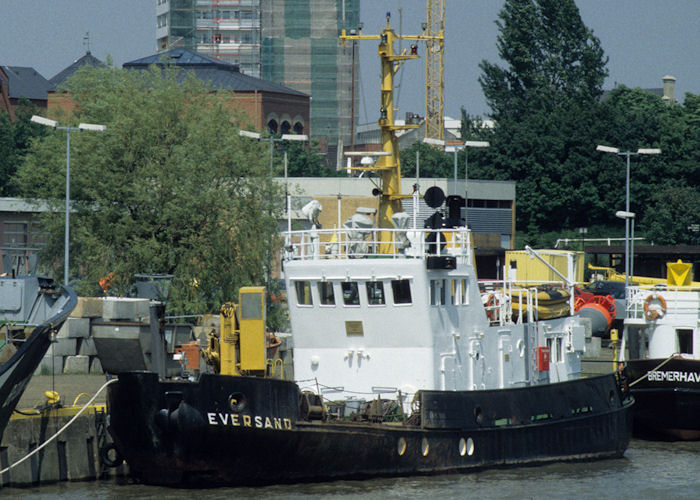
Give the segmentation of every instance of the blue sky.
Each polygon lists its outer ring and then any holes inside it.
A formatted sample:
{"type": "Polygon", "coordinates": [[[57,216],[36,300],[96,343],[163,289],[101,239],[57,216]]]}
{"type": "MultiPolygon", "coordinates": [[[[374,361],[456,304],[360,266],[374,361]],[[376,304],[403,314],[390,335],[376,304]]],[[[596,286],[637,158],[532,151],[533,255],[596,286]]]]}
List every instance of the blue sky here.
{"type": "MultiPolygon", "coordinates": [[[[155,0],[0,0],[0,65],[30,66],[49,79],[86,52],[84,35],[89,31],[91,53],[103,61],[110,55],[116,65],[155,53],[155,0]]],[[[600,40],[607,56],[610,75],[604,87],[611,88],[617,83],[632,87],[653,88],[662,86],[661,79],[667,73],[677,78],[676,96],[681,99],[685,92],[700,93],[700,0],[577,0],[577,4],[584,22],[600,40]]],[[[498,33],[495,21],[503,2],[496,0],[446,0],[445,112],[458,119],[460,107],[464,106],[471,114],[485,115],[488,111],[478,81],[480,61],[484,59],[494,62],[498,60],[496,42],[498,33]]],[[[361,0],[361,17],[366,35],[378,33],[384,25],[386,11],[392,12],[392,27],[398,32],[400,27],[405,34],[418,34],[425,17],[425,2],[421,0],[361,0]]],[[[379,65],[376,55],[376,41],[362,41],[360,46],[361,62],[361,123],[378,119],[379,65]]],[[[398,91],[399,118],[407,111],[424,115],[424,60],[408,62],[395,81],[401,85],[398,91]]]]}

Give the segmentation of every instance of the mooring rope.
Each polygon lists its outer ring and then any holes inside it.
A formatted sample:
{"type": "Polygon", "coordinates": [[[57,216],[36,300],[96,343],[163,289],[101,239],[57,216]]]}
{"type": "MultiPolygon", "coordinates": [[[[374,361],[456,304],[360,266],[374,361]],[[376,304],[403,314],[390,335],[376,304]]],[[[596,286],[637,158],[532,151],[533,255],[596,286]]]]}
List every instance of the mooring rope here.
{"type": "MultiPolygon", "coordinates": [[[[657,366],[650,371],[653,372],[659,369],[679,354],[680,353],[673,353],[672,355],[657,366]]],[[[639,378],[630,384],[629,387],[631,387],[647,377],[649,372],[646,372],[648,373],[644,375],[639,378]]]]}
{"type": "Polygon", "coordinates": [[[94,395],[65,425],[46,441],[19,460],[6,468],[0,471],[0,476],[13,468],[19,465],[37,453],[49,444],[70,426],[92,403],[101,392],[109,385],[119,380],[115,378],[107,381],[94,395]]]}

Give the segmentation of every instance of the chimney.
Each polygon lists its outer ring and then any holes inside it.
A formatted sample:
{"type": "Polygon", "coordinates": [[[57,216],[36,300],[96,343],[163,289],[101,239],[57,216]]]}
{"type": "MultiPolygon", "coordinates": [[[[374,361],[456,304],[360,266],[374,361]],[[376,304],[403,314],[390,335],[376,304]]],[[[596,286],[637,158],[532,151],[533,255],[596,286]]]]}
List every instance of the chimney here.
{"type": "Polygon", "coordinates": [[[672,76],[668,75],[662,78],[663,84],[663,96],[662,98],[666,104],[676,104],[675,93],[675,86],[676,78],[672,76]]]}

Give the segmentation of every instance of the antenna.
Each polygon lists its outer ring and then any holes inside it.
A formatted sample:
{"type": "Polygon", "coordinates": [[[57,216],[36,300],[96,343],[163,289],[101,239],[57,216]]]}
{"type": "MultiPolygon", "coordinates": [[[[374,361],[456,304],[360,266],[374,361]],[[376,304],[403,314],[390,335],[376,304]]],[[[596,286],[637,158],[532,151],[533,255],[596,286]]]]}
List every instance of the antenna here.
{"type": "Polygon", "coordinates": [[[83,37],[83,45],[87,47],[86,51],[88,55],[89,54],[91,53],[90,48],[90,35],[88,30],[83,37]]]}

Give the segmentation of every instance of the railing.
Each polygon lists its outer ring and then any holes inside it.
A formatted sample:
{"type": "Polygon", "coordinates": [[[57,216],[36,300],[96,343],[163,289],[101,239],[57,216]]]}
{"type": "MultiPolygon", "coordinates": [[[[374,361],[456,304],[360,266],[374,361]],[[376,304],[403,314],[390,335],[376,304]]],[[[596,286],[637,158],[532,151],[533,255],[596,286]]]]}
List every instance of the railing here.
{"type": "Polygon", "coordinates": [[[663,316],[672,316],[685,313],[695,313],[700,312],[700,287],[696,286],[688,286],[686,287],[658,284],[656,285],[646,285],[628,286],[626,289],[626,305],[625,318],[641,320],[645,318],[645,304],[651,296],[653,300],[657,300],[663,299],[665,310],[663,316]]]}
{"type": "Polygon", "coordinates": [[[472,253],[469,230],[465,228],[432,230],[428,229],[378,229],[353,228],[339,230],[333,229],[293,231],[285,233],[284,260],[342,259],[353,258],[424,258],[430,256],[456,256],[459,263],[472,263],[472,253]]]}
{"type": "Polygon", "coordinates": [[[479,281],[482,292],[482,296],[486,313],[492,324],[504,325],[513,323],[518,324],[525,322],[531,323],[539,318],[539,295],[542,291],[534,285],[551,285],[560,286],[569,291],[568,306],[570,315],[573,308],[573,286],[568,287],[558,281],[522,281],[499,280],[495,281],[479,281]]]}

